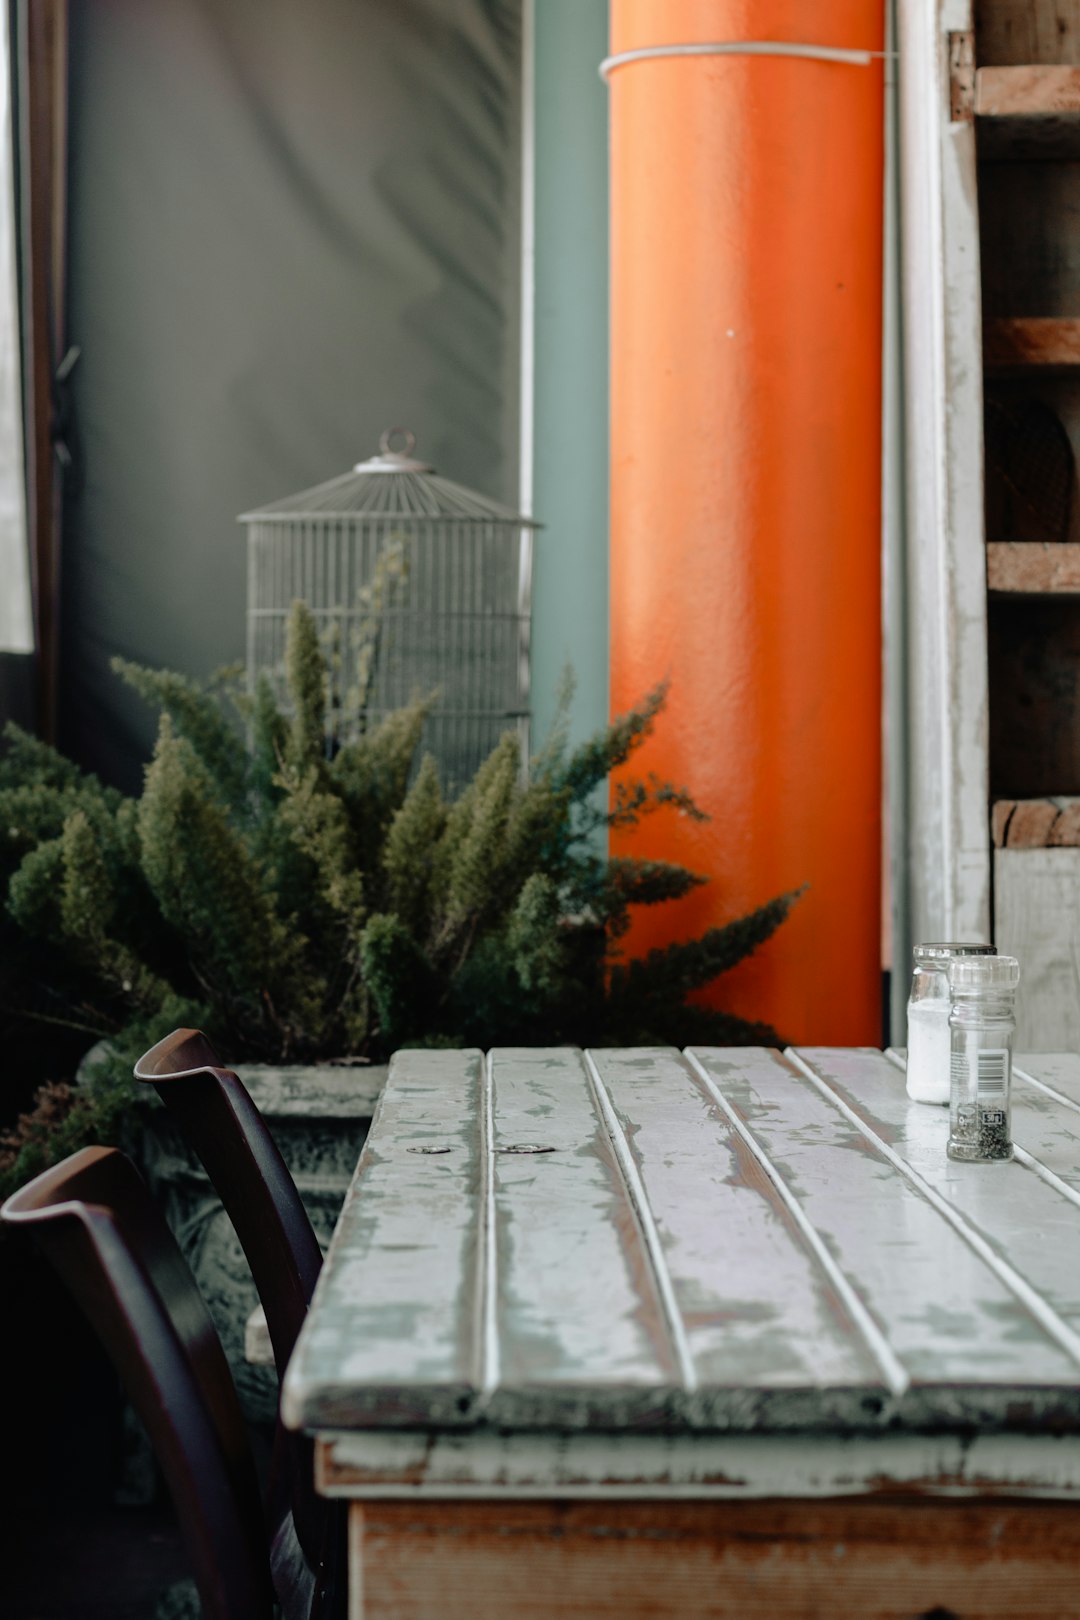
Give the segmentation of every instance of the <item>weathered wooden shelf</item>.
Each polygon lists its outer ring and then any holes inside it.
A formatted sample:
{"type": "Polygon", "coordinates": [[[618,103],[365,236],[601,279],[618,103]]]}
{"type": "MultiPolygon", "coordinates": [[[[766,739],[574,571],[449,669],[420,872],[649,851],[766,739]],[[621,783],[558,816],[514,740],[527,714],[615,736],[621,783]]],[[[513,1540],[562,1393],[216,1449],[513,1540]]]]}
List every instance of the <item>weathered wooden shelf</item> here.
{"type": "Polygon", "coordinates": [[[987,585],[991,592],[1031,595],[1080,595],[1080,543],[1049,543],[1037,541],[1000,541],[987,544],[987,585]]]}
{"type": "Polygon", "coordinates": [[[995,317],[984,322],[984,368],[986,372],[1006,373],[1031,370],[1069,370],[1080,366],[1080,317],[995,317]]]}
{"type": "Polygon", "coordinates": [[[999,799],[992,804],[992,836],[995,849],[1012,849],[1077,848],[1080,844],[1080,800],[1072,795],[1053,798],[1025,799],[999,799]]]}
{"type": "Polygon", "coordinates": [[[1059,65],[986,66],[975,73],[974,111],[977,122],[980,157],[994,159],[1066,159],[1080,156],[1080,67],[1059,65]]]}

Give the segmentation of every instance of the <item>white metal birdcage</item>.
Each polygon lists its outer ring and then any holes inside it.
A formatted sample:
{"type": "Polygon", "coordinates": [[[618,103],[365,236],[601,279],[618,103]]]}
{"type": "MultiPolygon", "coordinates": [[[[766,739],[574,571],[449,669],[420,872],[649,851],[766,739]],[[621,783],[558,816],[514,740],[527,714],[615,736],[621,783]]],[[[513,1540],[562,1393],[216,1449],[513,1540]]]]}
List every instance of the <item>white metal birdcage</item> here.
{"type": "Polygon", "coordinates": [[[393,428],[382,435],[379,454],[339,477],[241,516],[248,543],[247,667],[251,690],[263,674],[283,699],[286,626],[293,601],[302,598],[314,612],[333,677],[333,732],[344,741],[418,696],[439,694],[426,722],[423,746],[434,754],[447,792],[459,791],[505,731],[516,727],[527,754],[532,520],[443,477],[413,457],[414,435],[393,428]],[[400,434],[405,447],[392,448],[400,434]]]}

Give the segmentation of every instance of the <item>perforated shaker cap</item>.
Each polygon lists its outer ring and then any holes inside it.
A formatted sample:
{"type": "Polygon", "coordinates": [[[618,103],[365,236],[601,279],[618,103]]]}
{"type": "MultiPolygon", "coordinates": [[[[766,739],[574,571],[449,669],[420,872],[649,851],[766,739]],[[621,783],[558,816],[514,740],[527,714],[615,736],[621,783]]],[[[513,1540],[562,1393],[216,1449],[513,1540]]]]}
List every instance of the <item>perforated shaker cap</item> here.
{"type": "Polygon", "coordinates": [[[993,955],[997,949],[992,944],[969,942],[928,942],[918,944],[913,947],[913,958],[916,966],[946,969],[951,959],[963,955],[993,955]]]}
{"type": "Polygon", "coordinates": [[[1019,983],[1020,969],[1018,959],[1007,955],[958,957],[950,960],[948,969],[950,990],[959,995],[973,995],[986,992],[998,991],[1013,992],[1019,983]]]}

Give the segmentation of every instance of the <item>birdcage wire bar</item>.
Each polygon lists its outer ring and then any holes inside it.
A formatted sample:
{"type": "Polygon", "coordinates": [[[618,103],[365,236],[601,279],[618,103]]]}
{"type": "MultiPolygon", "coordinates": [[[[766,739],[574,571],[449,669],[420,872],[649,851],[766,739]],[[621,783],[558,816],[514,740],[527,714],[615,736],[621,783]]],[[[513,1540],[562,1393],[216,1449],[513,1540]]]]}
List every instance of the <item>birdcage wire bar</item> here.
{"type": "Polygon", "coordinates": [[[331,666],[331,686],[339,696],[355,686],[366,661],[370,665],[365,702],[359,711],[333,710],[328,748],[377,726],[386,715],[419,697],[438,692],[425,724],[422,748],[434,754],[447,793],[459,792],[506,730],[515,729],[527,758],[532,521],[444,479],[406,453],[393,452],[384,434],[380,456],[357,466],[352,473],[243,517],[248,536],[247,671],[251,690],[264,675],[285,707],[286,628],[293,601],[302,598],[311,609],[331,666]]]}

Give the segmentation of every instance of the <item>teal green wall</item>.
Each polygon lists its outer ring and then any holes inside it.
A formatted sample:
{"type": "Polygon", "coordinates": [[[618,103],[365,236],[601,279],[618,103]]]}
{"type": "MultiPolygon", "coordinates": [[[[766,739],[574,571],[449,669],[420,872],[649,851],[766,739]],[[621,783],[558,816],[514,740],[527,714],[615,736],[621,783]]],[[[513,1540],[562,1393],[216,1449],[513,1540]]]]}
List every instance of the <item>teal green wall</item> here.
{"type": "Polygon", "coordinates": [[[545,526],[535,541],[532,662],[533,748],[541,746],[550,726],[560,671],[571,662],[577,681],[571,734],[578,738],[606,722],[608,707],[608,277],[607,273],[608,169],[607,91],[596,70],[607,53],[608,0],[535,0],[535,283],[534,512],[545,526]]]}

